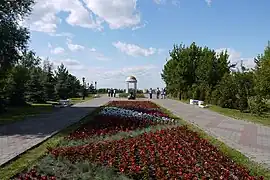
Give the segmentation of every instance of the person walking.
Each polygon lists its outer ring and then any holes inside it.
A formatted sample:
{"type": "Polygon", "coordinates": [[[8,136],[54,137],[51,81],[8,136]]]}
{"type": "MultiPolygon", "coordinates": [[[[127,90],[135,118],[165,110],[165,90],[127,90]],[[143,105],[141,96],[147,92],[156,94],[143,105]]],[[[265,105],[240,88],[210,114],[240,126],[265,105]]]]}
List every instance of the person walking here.
{"type": "Polygon", "coordinates": [[[149,95],[150,99],[152,99],[152,95],[153,91],[151,87],[149,90],[149,95]]]}
{"type": "Polygon", "coordinates": [[[113,97],[116,97],[116,89],[114,89],[113,93],[113,97]]]}
{"type": "Polygon", "coordinates": [[[164,99],[164,88],[162,88],[161,91],[161,99],[164,99]]]}
{"type": "Polygon", "coordinates": [[[114,88],[111,88],[110,93],[111,97],[113,97],[114,90],[112,89],[114,88]]]}
{"type": "Polygon", "coordinates": [[[157,88],[157,99],[159,99],[160,93],[161,93],[159,88],[157,88]]]}
{"type": "Polygon", "coordinates": [[[110,90],[110,89],[108,89],[108,97],[110,97],[110,93],[111,95],[110,90]]]}
{"type": "Polygon", "coordinates": [[[164,87],[163,92],[164,90],[163,95],[164,96],[163,99],[167,98],[166,97],[166,88],[165,89],[164,87]]]}

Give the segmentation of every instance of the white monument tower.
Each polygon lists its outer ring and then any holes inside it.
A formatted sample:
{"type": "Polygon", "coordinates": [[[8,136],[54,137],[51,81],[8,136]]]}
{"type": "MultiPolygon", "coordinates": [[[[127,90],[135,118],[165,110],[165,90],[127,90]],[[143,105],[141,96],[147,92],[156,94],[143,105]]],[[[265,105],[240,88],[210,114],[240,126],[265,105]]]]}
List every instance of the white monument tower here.
{"type": "Polygon", "coordinates": [[[126,93],[129,93],[129,85],[132,84],[134,85],[134,92],[136,95],[137,89],[137,80],[135,76],[129,76],[128,78],[127,76],[126,83],[126,93]]]}

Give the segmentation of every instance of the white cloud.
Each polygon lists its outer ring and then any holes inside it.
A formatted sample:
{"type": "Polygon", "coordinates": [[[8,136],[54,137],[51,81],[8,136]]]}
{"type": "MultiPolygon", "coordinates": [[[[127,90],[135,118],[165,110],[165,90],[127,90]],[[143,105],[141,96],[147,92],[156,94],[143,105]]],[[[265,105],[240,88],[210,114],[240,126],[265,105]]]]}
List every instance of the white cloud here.
{"type": "Polygon", "coordinates": [[[237,50],[235,50],[231,48],[221,48],[214,50],[218,53],[220,53],[227,50],[227,52],[229,56],[229,61],[232,63],[237,63],[241,58],[241,53],[236,51],[237,50]]]}
{"type": "Polygon", "coordinates": [[[180,4],[180,0],[157,0],[153,0],[154,2],[155,3],[159,5],[165,4],[168,3],[168,1],[169,1],[170,4],[177,6],[181,5],[180,4]]]}
{"type": "Polygon", "coordinates": [[[111,29],[116,29],[135,26],[139,24],[141,20],[139,12],[137,10],[137,0],[84,0],[84,1],[89,9],[96,15],[107,23],[108,23],[111,29]]]}
{"type": "Polygon", "coordinates": [[[66,32],[62,32],[60,33],[49,33],[50,36],[61,37],[65,37],[72,38],[74,35],[70,33],[66,32]]]}
{"type": "Polygon", "coordinates": [[[59,12],[64,12],[69,13],[65,20],[69,25],[74,26],[79,26],[84,28],[88,28],[98,30],[102,30],[103,28],[102,23],[106,22],[111,29],[115,29],[131,27],[135,27],[140,24],[141,19],[140,14],[137,9],[137,0],[39,0],[33,7],[33,11],[29,18],[22,22],[20,22],[22,25],[27,26],[33,31],[38,31],[47,33],[51,34],[55,33],[58,26],[62,20],[58,16],[59,12]],[[85,8],[82,2],[87,6],[85,8]]]}
{"type": "Polygon", "coordinates": [[[52,46],[50,42],[48,42],[48,48],[52,48],[52,46]]]}
{"type": "Polygon", "coordinates": [[[212,1],[212,0],[205,0],[205,1],[209,7],[210,5],[211,7],[212,1]]]}
{"type": "Polygon", "coordinates": [[[243,61],[243,65],[247,67],[248,68],[253,68],[255,66],[254,59],[252,58],[246,58],[241,56],[243,55],[239,52],[231,48],[221,48],[214,50],[218,53],[221,53],[222,51],[226,51],[226,49],[229,56],[229,60],[231,64],[237,63],[237,66],[235,67],[240,67],[241,61],[243,61]]]}
{"type": "Polygon", "coordinates": [[[134,31],[145,27],[146,25],[146,23],[142,24],[141,24],[133,27],[132,30],[134,31]]]}
{"type": "Polygon", "coordinates": [[[78,0],[40,0],[33,6],[33,10],[31,16],[22,24],[29,26],[31,30],[35,31],[39,31],[49,33],[53,33],[56,31],[57,27],[58,24],[61,23],[61,19],[56,15],[60,12],[65,12],[69,13],[68,17],[65,19],[67,23],[73,26],[78,26],[86,28],[101,29],[101,27],[100,23],[93,18],[93,14],[83,7],[82,1],[78,0]]]}
{"type": "Polygon", "coordinates": [[[97,60],[104,61],[109,61],[112,59],[110,58],[105,56],[104,54],[97,52],[95,57],[97,60]]]}
{"type": "Polygon", "coordinates": [[[92,52],[96,52],[97,50],[94,48],[93,48],[88,49],[92,52]]]}
{"type": "Polygon", "coordinates": [[[93,58],[97,59],[95,60],[104,61],[109,61],[112,59],[108,57],[107,57],[102,53],[97,50],[98,49],[92,48],[88,48],[88,49],[91,54],[92,56],[93,54],[93,58]]]}
{"type": "Polygon", "coordinates": [[[72,40],[68,38],[67,41],[67,45],[69,49],[73,52],[78,52],[76,51],[84,50],[84,52],[88,52],[87,51],[91,53],[92,55],[93,53],[93,55],[96,60],[103,61],[109,61],[112,59],[108,57],[107,57],[103,54],[102,53],[97,51],[97,49],[93,48],[88,48],[84,46],[77,44],[72,43],[72,40]]]}
{"type": "Polygon", "coordinates": [[[126,44],[128,43],[117,41],[119,42],[114,42],[113,45],[115,47],[121,51],[122,52],[128,54],[126,55],[135,56],[149,56],[154,54],[159,51],[155,48],[153,48],[151,47],[146,49],[146,48],[139,47],[138,45],[132,44],[126,44]]]}
{"type": "Polygon", "coordinates": [[[165,86],[160,77],[161,68],[154,65],[150,64],[143,66],[134,66],[114,68],[94,67],[90,66],[90,67],[84,64],[77,60],[73,59],[54,59],[50,60],[53,64],[56,69],[62,62],[70,73],[76,76],[80,81],[84,76],[86,78],[86,82],[97,81],[98,83],[98,87],[106,87],[121,88],[125,88],[126,84],[125,80],[128,76],[133,75],[138,79],[138,88],[151,88],[161,87],[165,86]]]}
{"type": "Polygon", "coordinates": [[[86,78],[92,81],[97,81],[99,87],[106,87],[121,88],[125,88],[126,86],[125,80],[128,76],[132,75],[136,77],[138,81],[138,88],[150,88],[163,87],[164,85],[162,81],[161,80],[160,75],[161,69],[155,66],[150,64],[150,65],[143,66],[139,66],[125,67],[115,69],[97,68],[92,68],[88,70],[88,73],[84,74],[86,78]]]}
{"type": "Polygon", "coordinates": [[[57,47],[51,50],[52,55],[53,54],[61,54],[65,52],[64,48],[60,47],[57,47]]]}
{"type": "Polygon", "coordinates": [[[165,0],[153,0],[156,4],[160,4],[165,3],[165,0]]]}
{"type": "Polygon", "coordinates": [[[67,45],[70,50],[74,52],[81,50],[84,50],[86,48],[84,46],[77,44],[73,44],[71,40],[72,39],[67,39],[67,45]]]}
{"type": "Polygon", "coordinates": [[[58,59],[52,60],[52,62],[55,68],[58,68],[56,67],[63,63],[65,67],[66,67],[68,71],[73,72],[84,70],[86,70],[86,69],[79,61],[74,59],[69,59],[70,58],[66,59],[60,59],[60,60],[58,59]]]}

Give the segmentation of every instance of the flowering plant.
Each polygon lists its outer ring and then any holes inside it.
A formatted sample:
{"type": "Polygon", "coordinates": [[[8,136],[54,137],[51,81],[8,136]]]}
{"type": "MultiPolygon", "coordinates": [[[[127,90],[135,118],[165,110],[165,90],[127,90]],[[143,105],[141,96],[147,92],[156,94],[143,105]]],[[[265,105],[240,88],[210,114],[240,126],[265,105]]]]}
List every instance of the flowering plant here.
{"type": "MultiPolygon", "coordinates": [[[[197,133],[192,131],[185,126],[180,126],[174,127],[166,125],[166,129],[141,134],[134,137],[130,137],[117,140],[106,140],[95,142],[91,142],[86,140],[87,144],[74,146],[66,146],[47,149],[54,158],[63,157],[68,159],[72,162],[76,162],[84,160],[103,166],[112,167],[120,172],[125,174],[131,178],[140,180],[145,179],[178,179],[195,180],[200,179],[204,180],[208,179],[241,180],[248,180],[263,179],[263,177],[257,177],[251,176],[249,171],[244,167],[237,164],[204,139],[199,137],[197,133]]],[[[85,139],[94,136],[112,135],[122,131],[127,132],[160,124],[175,124],[174,120],[170,119],[168,115],[162,112],[158,106],[148,101],[112,101],[95,116],[94,119],[83,125],[78,129],[67,136],[64,141],[85,139]]],[[[22,179],[54,179],[54,176],[39,176],[36,171],[33,170],[19,177],[22,179]]]]}
{"type": "Polygon", "coordinates": [[[105,108],[101,110],[100,115],[108,116],[112,116],[127,117],[134,117],[139,120],[145,119],[154,121],[155,120],[174,121],[174,120],[167,117],[161,115],[157,112],[152,111],[149,113],[145,113],[133,110],[116,107],[105,107],[105,108]]]}
{"type": "Polygon", "coordinates": [[[191,131],[185,126],[179,127],[147,133],[131,138],[112,141],[105,141],[97,143],[93,143],[82,146],[56,148],[50,151],[51,154],[56,157],[62,156],[74,161],[85,159],[101,165],[113,167],[126,174],[134,179],[179,179],[180,177],[184,179],[233,179],[237,177],[244,180],[245,179],[253,180],[260,179],[249,175],[249,172],[244,168],[231,161],[228,157],[224,155],[215,147],[205,140],[200,138],[196,133],[191,131]]]}

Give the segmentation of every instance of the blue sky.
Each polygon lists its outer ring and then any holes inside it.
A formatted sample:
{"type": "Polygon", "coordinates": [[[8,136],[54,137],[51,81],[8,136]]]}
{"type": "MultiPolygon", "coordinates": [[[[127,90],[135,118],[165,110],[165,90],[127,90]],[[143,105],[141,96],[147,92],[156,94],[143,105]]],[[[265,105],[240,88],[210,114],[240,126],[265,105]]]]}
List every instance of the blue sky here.
{"type": "Polygon", "coordinates": [[[197,0],[38,0],[34,6],[32,15],[22,23],[31,29],[31,40],[30,47],[36,51],[38,55],[44,58],[48,57],[56,66],[63,62],[71,72],[79,78],[86,77],[88,82],[97,81],[99,87],[107,87],[124,88],[126,76],[134,75],[138,78],[138,88],[164,87],[160,74],[168,54],[174,43],[191,44],[194,40],[198,45],[210,47],[218,52],[227,49],[232,62],[238,62],[242,60],[249,67],[253,67],[253,58],[262,52],[270,37],[269,9],[270,0],[262,0],[258,1],[252,0],[197,0]]]}

